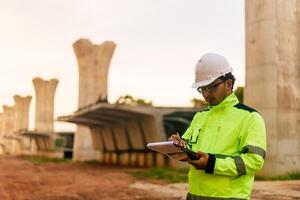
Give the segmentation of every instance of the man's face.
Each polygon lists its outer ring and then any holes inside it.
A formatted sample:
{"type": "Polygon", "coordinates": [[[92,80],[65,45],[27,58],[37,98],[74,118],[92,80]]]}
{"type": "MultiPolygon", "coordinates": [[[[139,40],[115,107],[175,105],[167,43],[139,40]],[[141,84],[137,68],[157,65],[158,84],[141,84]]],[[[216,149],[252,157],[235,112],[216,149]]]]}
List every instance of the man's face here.
{"type": "Polygon", "coordinates": [[[197,89],[202,95],[206,101],[210,106],[214,106],[217,105],[223,101],[231,92],[232,80],[228,80],[216,79],[214,82],[207,86],[201,87],[197,89]]]}

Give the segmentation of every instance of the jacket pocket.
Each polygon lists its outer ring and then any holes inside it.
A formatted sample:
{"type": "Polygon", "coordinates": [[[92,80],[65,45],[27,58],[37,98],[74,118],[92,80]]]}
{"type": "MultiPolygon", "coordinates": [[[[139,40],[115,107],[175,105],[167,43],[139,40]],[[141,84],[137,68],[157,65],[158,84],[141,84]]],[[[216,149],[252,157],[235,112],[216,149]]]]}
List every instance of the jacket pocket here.
{"type": "Polygon", "coordinates": [[[190,144],[194,144],[197,143],[199,136],[199,135],[201,131],[201,127],[193,127],[191,136],[189,142],[190,144]]]}

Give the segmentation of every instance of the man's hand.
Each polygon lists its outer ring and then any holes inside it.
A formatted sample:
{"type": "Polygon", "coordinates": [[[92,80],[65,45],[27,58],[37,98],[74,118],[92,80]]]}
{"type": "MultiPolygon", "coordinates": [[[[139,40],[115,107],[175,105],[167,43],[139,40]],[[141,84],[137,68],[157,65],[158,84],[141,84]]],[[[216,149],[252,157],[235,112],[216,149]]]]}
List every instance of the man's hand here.
{"type": "Polygon", "coordinates": [[[188,159],[188,162],[192,165],[197,169],[201,170],[205,170],[207,165],[209,155],[207,153],[201,152],[197,152],[197,154],[201,157],[197,160],[192,160],[188,159]]]}
{"type": "Polygon", "coordinates": [[[186,147],[186,141],[180,138],[180,136],[176,134],[171,135],[168,139],[169,141],[173,141],[175,145],[181,146],[182,147],[186,147]]]}

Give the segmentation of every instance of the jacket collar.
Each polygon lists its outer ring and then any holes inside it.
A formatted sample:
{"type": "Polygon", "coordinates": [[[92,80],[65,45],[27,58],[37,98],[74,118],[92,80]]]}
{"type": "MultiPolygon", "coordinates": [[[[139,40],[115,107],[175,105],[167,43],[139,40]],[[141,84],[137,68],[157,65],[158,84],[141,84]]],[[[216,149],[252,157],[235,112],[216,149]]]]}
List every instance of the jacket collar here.
{"type": "Polygon", "coordinates": [[[230,95],[225,98],[222,102],[217,105],[213,106],[209,106],[210,110],[215,111],[222,110],[227,107],[232,107],[237,104],[239,103],[239,101],[237,97],[234,93],[233,91],[230,95]]]}

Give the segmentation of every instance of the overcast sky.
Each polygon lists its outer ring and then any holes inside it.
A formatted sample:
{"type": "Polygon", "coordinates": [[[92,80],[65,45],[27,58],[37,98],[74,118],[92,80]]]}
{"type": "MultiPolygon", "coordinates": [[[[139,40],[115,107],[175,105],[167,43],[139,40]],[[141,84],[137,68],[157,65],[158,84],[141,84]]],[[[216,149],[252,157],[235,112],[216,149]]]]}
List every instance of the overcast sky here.
{"type": "MultiPolygon", "coordinates": [[[[13,95],[33,95],[30,113],[30,127],[33,128],[35,100],[32,79],[37,76],[45,79],[56,78],[60,81],[57,88],[55,99],[55,117],[70,114],[77,109],[78,95],[78,71],[77,62],[71,45],[80,38],[89,38],[95,45],[107,40],[113,40],[117,45],[110,65],[108,94],[109,102],[113,103],[121,95],[130,94],[135,97],[153,101],[155,106],[191,106],[190,100],[194,97],[199,97],[196,91],[191,88],[194,78],[194,68],[197,61],[202,55],[208,52],[215,52],[223,55],[228,59],[234,70],[237,80],[237,85],[244,85],[245,59],[244,0],[108,0],[4,0],[0,0],[0,105],[13,105],[13,95]]],[[[64,130],[73,129],[75,126],[67,126],[57,123],[56,130],[64,130]]]]}

